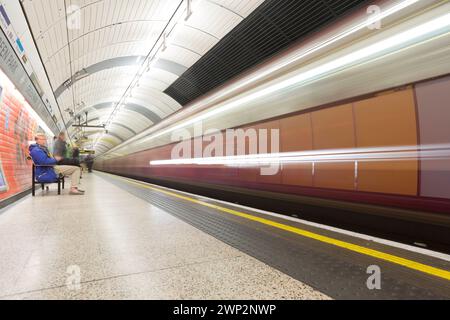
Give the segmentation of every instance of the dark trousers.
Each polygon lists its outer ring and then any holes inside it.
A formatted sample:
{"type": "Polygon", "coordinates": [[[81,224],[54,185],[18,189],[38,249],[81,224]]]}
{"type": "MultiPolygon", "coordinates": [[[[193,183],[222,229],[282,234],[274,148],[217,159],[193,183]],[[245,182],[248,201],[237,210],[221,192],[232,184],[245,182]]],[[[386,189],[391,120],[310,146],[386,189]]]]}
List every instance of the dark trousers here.
{"type": "Polygon", "coordinates": [[[80,167],[80,161],[76,159],[64,159],[60,161],[59,160],[58,165],[65,166],[75,166],[80,167]]]}

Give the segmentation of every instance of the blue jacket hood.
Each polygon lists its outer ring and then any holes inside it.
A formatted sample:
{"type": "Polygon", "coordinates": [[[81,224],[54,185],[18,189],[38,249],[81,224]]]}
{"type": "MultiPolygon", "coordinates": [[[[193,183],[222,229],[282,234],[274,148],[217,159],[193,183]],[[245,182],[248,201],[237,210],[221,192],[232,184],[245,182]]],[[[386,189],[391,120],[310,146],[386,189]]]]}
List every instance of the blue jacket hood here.
{"type": "Polygon", "coordinates": [[[48,151],[48,150],[45,146],[41,146],[34,144],[29,147],[30,152],[30,156],[31,156],[35,165],[37,166],[35,170],[36,178],[37,182],[48,183],[57,181],[57,176],[52,166],[56,165],[57,163],[56,159],[52,158],[48,151]]]}
{"type": "Polygon", "coordinates": [[[33,144],[29,146],[29,148],[30,154],[34,149],[38,148],[44,151],[45,152],[49,151],[48,150],[48,148],[44,146],[41,146],[37,144],[33,144]]]}
{"type": "Polygon", "coordinates": [[[36,144],[33,144],[29,146],[29,148],[30,154],[34,149],[40,147],[36,144]]]}

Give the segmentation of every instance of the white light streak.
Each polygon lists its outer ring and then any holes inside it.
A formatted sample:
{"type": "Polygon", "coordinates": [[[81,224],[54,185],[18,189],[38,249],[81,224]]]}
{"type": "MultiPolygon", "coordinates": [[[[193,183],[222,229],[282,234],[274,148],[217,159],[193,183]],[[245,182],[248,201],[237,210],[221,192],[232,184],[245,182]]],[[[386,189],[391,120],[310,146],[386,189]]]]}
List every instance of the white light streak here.
{"type": "Polygon", "coordinates": [[[331,150],[327,150],[296,152],[267,154],[262,154],[201,158],[177,159],[161,160],[151,161],[149,165],[154,166],[193,165],[214,165],[237,166],[249,166],[254,167],[275,164],[285,164],[316,163],[323,162],[327,163],[344,162],[353,162],[358,161],[362,162],[371,161],[400,161],[425,160],[450,159],[450,144],[434,144],[436,145],[409,146],[366,148],[362,148],[331,150]]]}

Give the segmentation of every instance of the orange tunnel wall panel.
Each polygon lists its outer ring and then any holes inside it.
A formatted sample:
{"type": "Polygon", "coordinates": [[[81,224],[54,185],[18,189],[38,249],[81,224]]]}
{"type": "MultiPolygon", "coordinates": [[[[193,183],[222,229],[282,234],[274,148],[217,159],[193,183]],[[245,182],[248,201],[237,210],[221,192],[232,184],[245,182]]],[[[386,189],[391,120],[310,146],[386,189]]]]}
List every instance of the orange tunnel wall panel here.
{"type": "Polygon", "coordinates": [[[412,196],[417,196],[418,186],[418,161],[387,161],[385,162],[358,162],[358,191],[397,194],[412,196]]]}
{"type": "Polygon", "coordinates": [[[368,147],[406,146],[413,146],[417,144],[417,123],[414,96],[414,92],[411,88],[398,92],[390,93],[373,98],[357,102],[354,105],[356,128],[357,148],[368,147]]]}
{"type": "MultiPolygon", "coordinates": [[[[317,111],[312,113],[313,143],[315,150],[336,149],[351,149],[355,147],[355,139],[353,115],[353,111],[352,104],[348,104],[317,111]]],[[[313,182],[314,187],[325,188],[348,190],[354,190],[355,182],[355,177],[354,162],[350,163],[316,163],[315,166],[313,182]]]]}
{"type": "Polygon", "coordinates": [[[282,184],[300,186],[311,187],[313,186],[312,165],[310,162],[305,164],[289,164],[283,165],[282,172],[282,184]]]}
{"type": "Polygon", "coordinates": [[[323,188],[335,189],[350,190],[355,190],[355,166],[354,162],[344,163],[315,163],[314,183],[314,187],[323,188]]]}
{"type": "Polygon", "coordinates": [[[281,152],[291,152],[309,150],[313,150],[312,131],[312,125],[311,114],[309,113],[285,118],[280,121],[280,130],[281,152]]]}
{"type": "MultiPolygon", "coordinates": [[[[312,122],[311,113],[310,113],[288,117],[280,120],[280,130],[281,152],[294,152],[309,151],[313,149],[312,122]]],[[[289,185],[311,187],[313,186],[312,169],[312,163],[301,163],[297,164],[286,164],[282,166],[281,181],[282,184],[289,185]]]]}
{"type": "MultiPolygon", "coordinates": [[[[398,92],[393,92],[354,103],[357,144],[358,148],[380,147],[388,150],[392,146],[417,146],[417,125],[414,96],[414,91],[409,88],[398,92]]],[[[406,161],[402,162],[390,161],[382,162],[359,162],[358,167],[358,190],[360,191],[407,195],[417,195],[418,189],[418,161],[406,161]]]]}
{"type": "Polygon", "coordinates": [[[347,104],[314,112],[312,113],[313,133],[313,145],[315,150],[332,149],[338,149],[355,148],[355,137],[353,117],[353,110],[351,104],[347,104]]]}

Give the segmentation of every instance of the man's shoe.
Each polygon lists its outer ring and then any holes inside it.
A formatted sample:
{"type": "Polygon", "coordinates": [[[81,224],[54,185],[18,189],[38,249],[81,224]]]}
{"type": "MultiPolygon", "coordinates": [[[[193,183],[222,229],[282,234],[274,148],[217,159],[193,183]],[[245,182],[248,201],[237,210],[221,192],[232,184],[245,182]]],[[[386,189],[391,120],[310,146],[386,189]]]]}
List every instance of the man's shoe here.
{"type": "Polygon", "coordinates": [[[74,191],[70,191],[69,195],[84,195],[85,193],[78,190],[74,191]]]}

